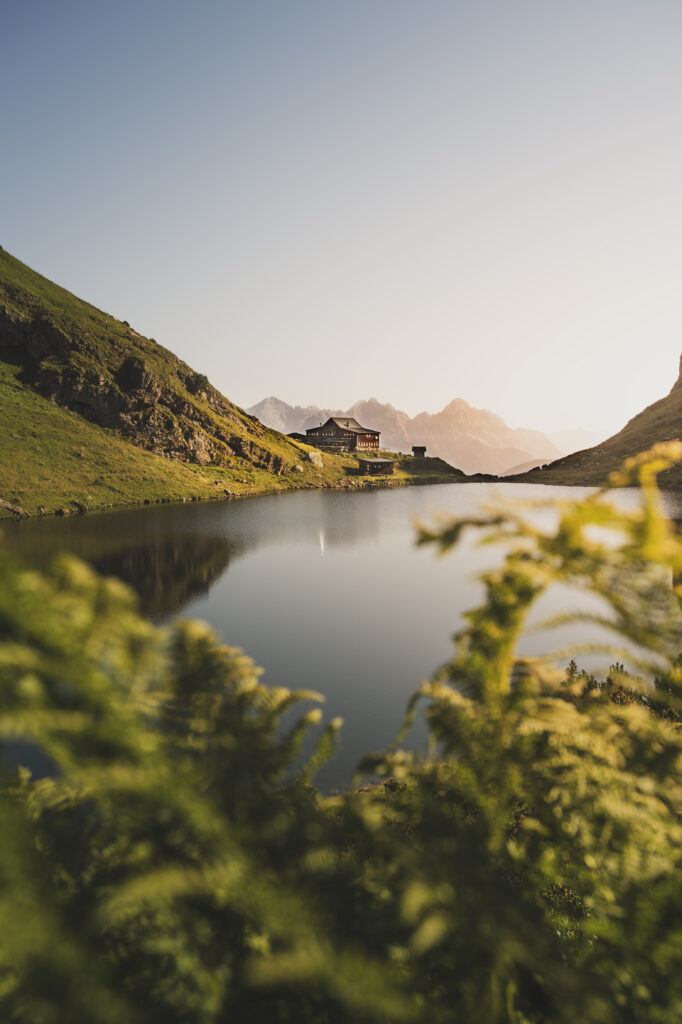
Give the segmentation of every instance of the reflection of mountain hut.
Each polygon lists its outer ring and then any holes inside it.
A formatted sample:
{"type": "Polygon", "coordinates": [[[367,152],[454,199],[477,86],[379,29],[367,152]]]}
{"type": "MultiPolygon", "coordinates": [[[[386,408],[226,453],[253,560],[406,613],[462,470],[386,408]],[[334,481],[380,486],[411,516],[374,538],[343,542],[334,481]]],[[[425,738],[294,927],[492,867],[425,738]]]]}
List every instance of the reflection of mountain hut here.
{"type": "Polygon", "coordinates": [[[378,450],[380,432],[362,426],[353,417],[332,417],[318,427],[311,428],[306,431],[306,442],[317,447],[334,451],[378,450]]]}
{"type": "Polygon", "coordinates": [[[420,458],[424,458],[426,454],[426,446],[412,446],[412,453],[413,457],[420,458]]]}
{"type": "Polygon", "coordinates": [[[367,457],[358,459],[359,465],[359,470],[362,475],[392,475],[394,471],[395,460],[384,458],[367,457]]]}

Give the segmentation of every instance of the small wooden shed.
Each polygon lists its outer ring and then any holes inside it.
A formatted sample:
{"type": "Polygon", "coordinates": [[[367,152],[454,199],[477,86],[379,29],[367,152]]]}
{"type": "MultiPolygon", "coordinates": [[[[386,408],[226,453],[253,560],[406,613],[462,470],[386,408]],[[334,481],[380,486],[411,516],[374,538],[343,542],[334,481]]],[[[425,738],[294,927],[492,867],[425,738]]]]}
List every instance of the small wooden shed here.
{"type": "Polygon", "coordinates": [[[360,474],[365,475],[392,475],[394,471],[395,461],[391,459],[370,457],[366,458],[358,458],[360,474]]]}
{"type": "Polygon", "coordinates": [[[426,454],[426,446],[412,446],[412,453],[413,457],[420,458],[424,458],[426,454]]]}

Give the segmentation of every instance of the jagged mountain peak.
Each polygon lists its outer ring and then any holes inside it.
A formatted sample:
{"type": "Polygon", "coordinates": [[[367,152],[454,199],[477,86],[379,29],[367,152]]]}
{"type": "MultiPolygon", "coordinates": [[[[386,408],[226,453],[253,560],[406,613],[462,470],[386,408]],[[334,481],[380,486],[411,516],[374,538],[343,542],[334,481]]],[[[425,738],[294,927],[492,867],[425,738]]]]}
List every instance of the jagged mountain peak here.
{"type": "MultiPolygon", "coordinates": [[[[472,409],[473,407],[461,397],[456,397],[447,404],[441,411],[457,411],[461,410],[463,411],[472,409]]],[[[476,411],[482,411],[481,409],[476,411]]]]}
{"type": "Polygon", "coordinates": [[[462,398],[458,396],[445,406],[438,415],[443,414],[471,422],[486,423],[490,425],[493,429],[506,431],[511,429],[499,415],[489,410],[475,407],[471,405],[462,398]]]}

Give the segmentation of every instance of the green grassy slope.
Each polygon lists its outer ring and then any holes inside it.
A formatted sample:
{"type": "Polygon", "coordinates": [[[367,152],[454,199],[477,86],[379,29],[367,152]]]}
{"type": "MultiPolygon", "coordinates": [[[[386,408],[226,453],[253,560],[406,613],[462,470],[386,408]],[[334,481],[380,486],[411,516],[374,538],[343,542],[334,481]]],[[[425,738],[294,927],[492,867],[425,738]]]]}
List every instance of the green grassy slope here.
{"type": "MultiPolygon", "coordinates": [[[[323,454],[321,467],[310,461],[310,448],[267,428],[221,395],[209,382],[166,349],[42,277],[0,249],[0,499],[33,514],[42,507],[50,512],[158,501],[225,497],[225,491],[238,495],[305,487],[362,485],[355,457],[323,454]]],[[[459,473],[438,460],[402,460],[393,482],[431,482],[455,478],[459,473]]]]}
{"type": "MultiPolygon", "coordinates": [[[[682,439],[682,364],[680,376],[670,393],[644,410],[628,422],[620,432],[595,447],[577,452],[551,463],[544,469],[537,469],[507,480],[520,480],[537,483],[598,485],[604,482],[610,473],[618,469],[625,459],[648,449],[658,442],[682,439]]],[[[672,489],[682,489],[682,466],[676,466],[660,477],[661,486],[672,489]]]]}

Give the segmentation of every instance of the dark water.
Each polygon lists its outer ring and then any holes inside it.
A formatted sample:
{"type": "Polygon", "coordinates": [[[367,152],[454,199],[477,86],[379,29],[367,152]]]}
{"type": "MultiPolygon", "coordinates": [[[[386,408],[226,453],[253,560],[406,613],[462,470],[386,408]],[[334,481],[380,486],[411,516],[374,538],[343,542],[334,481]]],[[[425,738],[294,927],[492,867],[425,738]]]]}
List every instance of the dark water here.
{"type": "MultiPolygon", "coordinates": [[[[431,550],[414,548],[414,520],[432,521],[438,509],[464,516],[495,499],[507,502],[526,498],[579,497],[581,489],[510,485],[445,485],[359,492],[303,492],[222,503],[162,506],[78,517],[7,524],[4,533],[11,550],[27,564],[44,569],[61,550],[76,554],[104,573],[122,577],[138,590],[144,612],[160,623],[181,615],[209,621],[226,642],[241,647],[264,667],[267,684],[319,690],[326,695],[325,717],[344,717],[342,752],[320,775],[320,784],[329,786],[347,782],[360,756],[389,742],[398,730],[409,695],[451,654],[451,635],[461,624],[462,613],[479,601],[482,591],[475,577],[484,568],[500,561],[500,550],[476,548],[473,536],[451,555],[438,559],[431,550]]],[[[545,600],[536,617],[587,605],[584,597],[558,587],[545,600]]],[[[565,628],[559,638],[527,637],[523,646],[524,653],[540,653],[579,638],[565,628]]],[[[681,496],[667,496],[669,514],[682,517],[681,496]]],[[[411,744],[423,743],[424,731],[418,724],[411,735],[411,744]]],[[[623,501],[636,501],[636,492],[621,492],[623,501]]]]}

